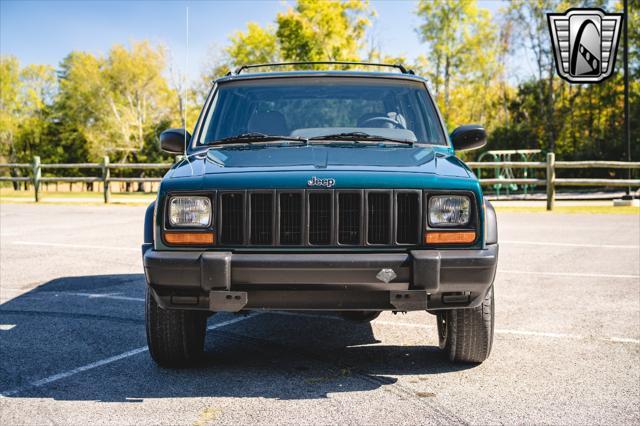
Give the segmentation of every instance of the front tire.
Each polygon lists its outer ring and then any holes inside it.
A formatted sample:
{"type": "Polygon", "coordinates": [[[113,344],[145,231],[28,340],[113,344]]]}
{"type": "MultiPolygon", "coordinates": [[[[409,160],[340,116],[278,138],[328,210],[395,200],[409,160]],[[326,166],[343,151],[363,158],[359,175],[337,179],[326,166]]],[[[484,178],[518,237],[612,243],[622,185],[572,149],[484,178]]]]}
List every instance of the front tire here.
{"type": "Polygon", "coordinates": [[[474,308],[460,309],[455,309],[437,313],[437,320],[439,340],[439,346],[447,355],[450,361],[470,363],[481,363],[487,359],[491,351],[494,331],[494,298],[492,286],[488,291],[480,305],[474,308]]]}
{"type": "Polygon", "coordinates": [[[146,305],[145,314],[147,341],[151,357],[159,365],[165,367],[186,367],[191,365],[202,357],[204,350],[204,341],[206,330],[207,312],[162,309],[158,304],[147,286],[146,291],[146,305]]]}

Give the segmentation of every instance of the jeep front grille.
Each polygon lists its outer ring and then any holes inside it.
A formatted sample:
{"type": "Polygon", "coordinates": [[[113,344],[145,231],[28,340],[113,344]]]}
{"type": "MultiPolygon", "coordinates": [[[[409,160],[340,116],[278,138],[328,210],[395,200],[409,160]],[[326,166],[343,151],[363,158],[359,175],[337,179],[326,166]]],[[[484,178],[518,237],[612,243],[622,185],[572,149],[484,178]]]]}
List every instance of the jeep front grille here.
{"type": "Polygon", "coordinates": [[[280,206],[279,215],[280,219],[279,238],[280,245],[302,245],[303,226],[302,228],[303,216],[302,193],[281,193],[279,200],[280,206]]]}
{"type": "Polygon", "coordinates": [[[227,245],[242,244],[244,241],[244,195],[242,192],[234,193],[222,193],[220,198],[221,220],[221,231],[219,236],[221,244],[227,245]]]}
{"type": "Polygon", "coordinates": [[[250,243],[254,245],[269,245],[273,244],[273,193],[252,193],[250,196],[250,243]]]}
{"type": "Polygon", "coordinates": [[[218,198],[218,217],[219,245],[226,246],[374,246],[418,245],[421,240],[422,222],[422,192],[417,190],[278,190],[220,191],[218,198]]]}
{"type": "Polygon", "coordinates": [[[361,239],[362,197],[360,193],[338,193],[338,243],[345,245],[356,245],[360,243],[361,239]]]}
{"type": "Polygon", "coordinates": [[[368,219],[367,234],[367,242],[370,244],[389,244],[391,239],[391,229],[390,225],[391,219],[391,213],[392,193],[388,192],[369,192],[367,198],[367,215],[368,219]]]}
{"type": "Polygon", "coordinates": [[[420,201],[417,193],[398,193],[396,197],[396,241],[401,244],[417,244],[420,240],[420,219],[413,213],[420,209],[420,201]]]}
{"type": "Polygon", "coordinates": [[[313,245],[327,245],[331,243],[332,233],[333,212],[332,205],[333,194],[331,192],[320,191],[309,193],[308,213],[309,221],[309,243],[313,245]]]}

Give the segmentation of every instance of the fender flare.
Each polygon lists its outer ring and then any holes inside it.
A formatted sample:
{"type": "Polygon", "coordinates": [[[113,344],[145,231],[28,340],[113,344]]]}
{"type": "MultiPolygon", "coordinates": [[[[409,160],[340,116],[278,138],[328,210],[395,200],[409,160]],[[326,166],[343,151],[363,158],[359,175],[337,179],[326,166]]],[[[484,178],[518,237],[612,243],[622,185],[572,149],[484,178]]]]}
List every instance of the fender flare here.
{"type": "Polygon", "coordinates": [[[145,213],[144,226],[144,244],[153,244],[154,213],[155,209],[156,201],[153,201],[147,208],[145,213]]]}
{"type": "Polygon", "coordinates": [[[484,202],[485,204],[485,228],[486,232],[485,239],[485,244],[487,245],[498,244],[498,234],[497,217],[496,212],[494,208],[490,202],[485,198],[484,202]]]}

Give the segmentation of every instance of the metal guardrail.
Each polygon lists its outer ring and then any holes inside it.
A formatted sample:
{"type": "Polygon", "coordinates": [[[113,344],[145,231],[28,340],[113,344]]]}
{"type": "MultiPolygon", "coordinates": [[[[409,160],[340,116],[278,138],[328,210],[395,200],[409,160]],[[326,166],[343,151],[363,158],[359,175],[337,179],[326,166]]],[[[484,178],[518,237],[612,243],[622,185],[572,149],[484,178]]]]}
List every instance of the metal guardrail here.
{"type": "MultiPolygon", "coordinates": [[[[134,164],[110,163],[109,157],[105,156],[102,163],[50,164],[44,164],[40,163],[40,157],[36,156],[32,163],[10,163],[0,164],[0,169],[31,169],[31,177],[12,177],[0,176],[0,181],[23,182],[32,182],[34,186],[34,195],[36,203],[40,201],[40,182],[83,182],[87,183],[100,182],[104,184],[103,196],[105,203],[109,203],[111,198],[109,182],[125,182],[129,183],[152,182],[160,182],[163,178],[129,177],[111,177],[111,170],[118,169],[169,169],[173,164],[163,163],[140,163],[134,164]],[[42,177],[42,170],[53,169],[90,169],[88,168],[101,169],[101,175],[92,177],[42,177]]],[[[555,202],[556,186],[589,186],[640,187],[640,179],[592,179],[556,178],[556,169],[614,168],[619,169],[640,169],[640,162],[602,161],[555,161],[555,154],[548,152],[545,162],[517,161],[489,162],[467,162],[469,168],[482,169],[491,169],[507,167],[518,169],[546,169],[545,179],[531,178],[479,179],[482,185],[508,184],[529,185],[545,185],[547,196],[547,210],[552,210],[555,202]]]]}
{"type": "Polygon", "coordinates": [[[102,163],[71,163],[49,164],[42,164],[39,156],[35,156],[32,163],[12,163],[0,164],[0,169],[30,169],[31,173],[31,177],[26,177],[0,176],[0,182],[4,181],[17,182],[32,182],[34,189],[34,194],[35,202],[40,202],[40,184],[46,182],[64,182],[73,183],[77,182],[88,183],[102,182],[104,187],[103,192],[104,202],[109,203],[111,199],[111,195],[110,182],[117,182],[138,183],[151,182],[160,182],[163,178],[152,177],[148,178],[144,177],[111,177],[111,170],[118,169],[168,169],[173,165],[168,163],[140,163],[134,164],[110,163],[109,157],[105,156],[102,163]],[[49,169],[101,169],[101,176],[73,177],[67,177],[63,176],[55,177],[42,177],[42,170],[49,169]]]}

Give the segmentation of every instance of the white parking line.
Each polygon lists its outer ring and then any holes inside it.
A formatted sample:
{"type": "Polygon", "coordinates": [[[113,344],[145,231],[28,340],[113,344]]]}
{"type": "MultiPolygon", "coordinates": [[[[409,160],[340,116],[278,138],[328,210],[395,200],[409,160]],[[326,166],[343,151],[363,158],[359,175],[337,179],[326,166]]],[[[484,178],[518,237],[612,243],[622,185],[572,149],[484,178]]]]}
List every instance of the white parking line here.
{"type": "MultiPolygon", "coordinates": [[[[31,382],[24,386],[10,390],[0,392],[0,398],[12,396],[32,388],[40,387],[64,379],[82,372],[90,370],[148,351],[148,347],[144,346],[70,370],[52,375],[42,379],[31,382]]],[[[235,318],[208,326],[206,330],[213,330],[246,320],[265,313],[279,315],[304,317],[335,320],[343,320],[338,317],[321,315],[278,311],[270,311],[266,312],[255,312],[242,317],[235,318]]],[[[495,329],[495,334],[505,334],[581,340],[588,339],[591,337],[562,333],[556,333],[506,329],[495,329]]],[[[61,294],[91,298],[102,298],[120,300],[127,300],[141,302],[145,299],[104,294],[88,293],[57,293],[61,294]]],[[[371,324],[426,329],[434,329],[436,325],[430,325],[378,320],[374,320],[371,324]]],[[[603,337],[596,340],[620,343],[640,344],[640,339],[621,337],[603,337]]]]}
{"type": "Polygon", "coordinates": [[[588,273],[557,272],[535,271],[511,270],[503,270],[501,269],[496,272],[500,273],[515,274],[531,275],[556,276],[579,277],[611,278],[638,279],[640,279],[640,275],[612,274],[588,273]]]}
{"type": "Polygon", "coordinates": [[[96,249],[107,250],[128,251],[132,251],[141,252],[141,248],[121,247],[112,246],[90,245],[77,244],[55,243],[45,242],[23,241],[14,241],[10,244],[19,245],[35,246],[52,247],[70,248],[83,249],[96,249]]]}
{"type": "Polygon", "coordinates": [[[527,241],[501,240],[498,242],[501,244],[526,245],[547,246],[570,247],[595,248],[618,249],[640,249],[640,245],[622,245],[600,244],[569,243],[561,242],[527,241]]]}
{"type": "MultiPolygon", "coordinates": [[[[522,330],[502,329],[494,329],[495,334],[505,334],[554,338],[560,338],[582,340],[591,338],[586,336],[562,333],[543,332],[522,330]]],[[[421,324],[401,322],[389,321],[376,319],[371,323],[376,325],[395,326],[425,329],[435,329],[436,325],[421,324]]],[[[335,320],[343,321],[341,317],[291,312],[275,311],[269,311],[265,313],[288,316],[286,315],[313,318],[335,320]]],[[[611,342],[624,343],[640,344],[640,340],[632,338],[618,337],[603,337],[595,339],[611,342]]]]}
{"type": "Polygon", "coordinates": [[[144,346],[107,358],[70,370],[63,372],[38,380],[32,382],[25,386],[4,392],[0,392],[0,397],[6,397],[14,395],[31,388],[41,387],[50,383],[55,382],[82,372],[86,371],[124,359],[149,350],[147,346],[144,346]]]}
{"type": "MultiPolygon", "coordinates": [[[[594,337],[572,334],[562,333],[544,332],[523,330],[503,329],[495,329],[494,332],[498,334],[529,336],[564,339],[583,340],[592,339],[610,342],[640,344],[640,340],[638,339],[621,337],[594,337]]],[[[376,320],[372,323],[377,324],[391,326],[397,326],[415,328],[435,329],[436,325],[428,325],[411,323],[397,322],[380,320],[376,320]]]]}
{"type": "Polygon", "coordinates": [[[611,337],[610,340],[614,342],[625,343],[631,343],[640,344],[640,340],[631,338],[613,337],[611,337]]]}
{"type": "MultiPolygon", "coordinates": [[[[138,354],[144,352],[148,351],[148,347],[144,346],[110,357],[70,370],[52,375],[42,379],[31,382],[24,386],[14,389],[0,392],[0,398],[11,396],[15,395],[29,389],[41,387],[48,384],[64,379],[82,372],[94,369],[138,354]]],[[[220,328],[252,318],[260,314],[259,312],[242,317],[238,317],[209,326],[206,330],[212,330],[220,328]]]]}
{"type": "MultiPolygon", "coordinates": [[[[495,334],[505,334],[554,338],[560,338],[582,340],[591,338],[592,337],[572,334],[507,329],[495,329],[495,334]]],[[[274,311],[265,311],[264,313],[285,316],[293,316],[319,319],[343,321],[343,319],[337,316],[314,314],[298,312],[274,311]]],[[[108,294],[82,293],[57,293],[60,294],[92,298],[101,298],[119,300],[127,300],[131,301],[144,302],[144,298],[127,297],[108,294]]],[[[376,319],[372,323],[382,325],[407,327],[411,328],[435,328],[435,325],[409,323],[380,320],[376,319]]],[[[595,339],[611,342],[623,343],[640,344],[640,340],[638,339],[623,337],[601,337],[595,339]]]]}

